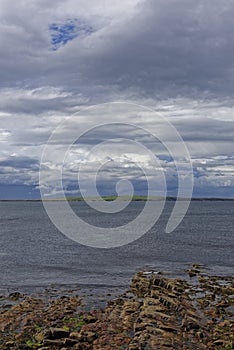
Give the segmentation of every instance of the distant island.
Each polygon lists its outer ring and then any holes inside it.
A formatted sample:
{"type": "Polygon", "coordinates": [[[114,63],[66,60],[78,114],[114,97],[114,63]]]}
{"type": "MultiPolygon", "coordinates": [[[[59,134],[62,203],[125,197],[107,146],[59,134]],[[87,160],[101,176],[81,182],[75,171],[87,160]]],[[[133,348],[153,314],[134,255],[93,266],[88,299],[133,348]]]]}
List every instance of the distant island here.
{"type": "MultiPolygon", "coordinates": [[[[169,201],[185,201],[189,200],[194,201],[234,201],[234,198],[211,197],[194,197],[190,199],[186,198],[179,198],[172,196],[163,197],[157,196],[141,196],[135,195],[131,197],[129,196],[116,196],[112,196],[90,197],[67,197],[66,200],[69,201],[97,201],[101,200],[110,201],[118,200],[127,201],[148,201],[146,200],[155,201],[160,201],[164,200],[169,201]]],[[[0,202],[18,201],[21,202],[41,202],[42,200],[42,199],[0,199],[0,202]]],[[[44,202],[45,201],[63,201],[66,199],[62,198],[46,198],[48,199],[43,199],[44,202]]]]}

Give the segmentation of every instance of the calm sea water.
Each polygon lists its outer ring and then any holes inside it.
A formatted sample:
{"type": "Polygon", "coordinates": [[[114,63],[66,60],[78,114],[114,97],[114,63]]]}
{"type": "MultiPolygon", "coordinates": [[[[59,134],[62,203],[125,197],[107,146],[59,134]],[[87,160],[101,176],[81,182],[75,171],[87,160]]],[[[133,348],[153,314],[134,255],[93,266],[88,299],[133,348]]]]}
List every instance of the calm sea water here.
{"type": "MultiPolygon", "coordinates": [[[[184,220],[174,232],[167,235],[164,231],[167,221],[173,206],[173,202],[167,203],[159,222],[147,233],[143,237],[128,245],[112,249],[97,249],[83,246],[69,239],[58,231],[49,220],[41,203],[37,202],[0,202],[0,288],[1,292],[14,289],[33,290],[53,284],[60,286],[72,287],[78,285],[84,288],[92,286],[105,288],[109,286],[119,288],[127,286],[132,275],[139,268],[169,271],[175,275],[183,275],[186,268],[193,262],[204,264],[210,269],[211,273],[222,275],[233,275],[234,255],[234,202],[226,201],[203,201],[201,202],[192,202],[184,220]]],[[[139,212],[144,204],[143,202],[134,202],[122,212],[117,214],[99,214],[89,208],[82,202],[71,202],[73,209],[85,220],[98,226],[111,227],[133,219],[139,212]]],[[[63,214],[60,202],[53,202],[54,207],[63,214]]]]}

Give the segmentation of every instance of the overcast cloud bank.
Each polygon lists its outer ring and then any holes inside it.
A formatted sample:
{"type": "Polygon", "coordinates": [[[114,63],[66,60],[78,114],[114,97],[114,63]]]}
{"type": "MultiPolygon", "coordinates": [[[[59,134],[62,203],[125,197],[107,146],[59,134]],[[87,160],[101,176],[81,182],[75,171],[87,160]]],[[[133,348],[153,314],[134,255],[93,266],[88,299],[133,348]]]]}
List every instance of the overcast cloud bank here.
{"type": "MultiPolygon", "coordinates": [[[[88,126],[88,121],[76,114],[81,109],[94,104],[117,101],[129,101],[150,107],[156,111],[156,115],[128,115],[125,119],[113,114],[110,121],[140,125],[152,130],[160,128],[161,122],[160,115],[167,118],[177,129],[183,138],[190,152],[195,176],[194,196],[234,197],[234,44],[233,40],[234,26],[234,2],[227,0],[204,0],[194,2],[190,0],[164,0],[92,1],[29,1],[23,0],[17,3],[3,0],[0,5],[0,36],[1,46],[0,69],[0,184],[1,198],[35,198],[39,196],[38,185],[39,164],[44,146],[54,129],[68,117],[75,114],[82,126],[88,126]]],[[[87,160],[88,152],[96,144],[107,139],[131,138],[149,147],[159,159],[166,175],[168,186],[168,195],[176,195],[177,177],[174,162],[157,141],[135,128],[111,128],[89,132],[70,152],[64,171],[64,184],[68,195],[78,194],[76,174],[80,163],[87,161],[87,177],[95,171],[96,159],[87,160]]],[[[133,181],[137,193],[143,194],[145,190],[145,180],[140,171],[134,165],[134,159],[139,159],[139,153],[128,152],[127,148],[117,163],[112,159],[98,176],[98,187],[103,194],[111,194],[115,191],[114,183],[119,179],[128,179],[133,181]]],[[[58,195],[55,182],[50,195],[58,195]]],[[[147,158],[142,157],[143,165],[150,167],[147,158]]],[[[97,120],[108,122],[108,118],[97,116],[97,120]]],[[[63,142],[61,137],[61,145],[57,144],[57,153],[63,142]]]]}

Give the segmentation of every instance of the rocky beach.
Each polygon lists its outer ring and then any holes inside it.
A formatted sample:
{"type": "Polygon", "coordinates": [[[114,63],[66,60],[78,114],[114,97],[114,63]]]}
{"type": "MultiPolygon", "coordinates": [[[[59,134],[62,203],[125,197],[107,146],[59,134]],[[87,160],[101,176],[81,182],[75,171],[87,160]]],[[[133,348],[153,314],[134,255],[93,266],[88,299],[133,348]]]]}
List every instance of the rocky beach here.
{"type": "Polygon", "coordinates": [[[166,277],[163,272],[138,272],[133,278],[129,289],[117,298],[108,302],[105,308],[84,310],[81,297],[74,291],[73,295],[63,295],[56,298],[44,298],[32,296],[26,296],[16,292],[2,298],[3,304],[0,317],[0,326],[1,330],[0,345],[1,349],[20,350],[38,349],[43,350],[57,349],[98,350],[128,350],[181,349],[185,350],[214,349],[234,349],[234,322],[233,318],[234,302],[234,279],[230,277],[209,276],[204,268],[195,263],[187,272],[188,278],[183,279],[166,277]]]}

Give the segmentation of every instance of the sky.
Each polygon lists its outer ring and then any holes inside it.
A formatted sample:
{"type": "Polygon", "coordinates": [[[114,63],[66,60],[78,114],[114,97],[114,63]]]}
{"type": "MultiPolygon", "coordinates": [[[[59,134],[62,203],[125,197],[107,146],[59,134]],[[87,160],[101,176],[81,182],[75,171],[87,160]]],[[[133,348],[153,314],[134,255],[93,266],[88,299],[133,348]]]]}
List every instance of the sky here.
{"type": "MultiPolygon", "coordinates": [[[[95,178],[98,191],[103,195],[116,194],[116,183],[122,179],[122,194],[128,193],[129,181],[133,184],[135,194],[146,194],[148,178],[153,181],[159,195],[163,187],[162,175],[166,179],[167,195],[177,195],[178,186],[177,161],[192,163],[194,179],[193,197],[234,197],[234,20],[234,2],[229,0],[127,0],[123,1],[109,0],[56,0],[49,2],[45,0],[0,0],[0,41],[1,45],[0,68],[0,199],[28,199],[39,198],[42,185],[39,181],[39,173],[47,181],[43,189],[46,196],[59,197],[58,174],[61,168],[61,153],[65,146],[67,151],[63,166],[63,184],[66,195],[71,196],[80,195],[81,189],[77,179],[79,169],[83,167],[85,195],[92,195],[92,186],[88,183],[95,178]],[[175,145],[172,155],[157,137],[170,141],[170,137],[167,133],[167,123],[173,126],[182,138],[190,155],[189,159],[182,159],[178,153],[179,145],[175,145]],[[60,127],[56,141],[51,147],[50,157],[42,165],[41,158],[50,137],[60,127]],[[105,149],[94,147],[106,139],[108,143],[105,149]],[[153,165],[152,152],[158,162],[158,174],[153,165]],[[121,102],[126,108],[120,110],[114,102],[121,102]],[[96,123],[96,128],[89,130],[91,121],[96,123]],[[136,148],[129,143],[129,138],[136,143],[136,148]],[[80,141],[74,139],[82,133],[80,141]],[[138,149],[143,144],[146,150],[138,149]],[[88,153],[94,148],[93,154],[88,153]],[[87,110],[91,106],[97,106],[87,110]]],[[[185,168],[182,177],[186,178],[187,174],[185,168]]]]}

